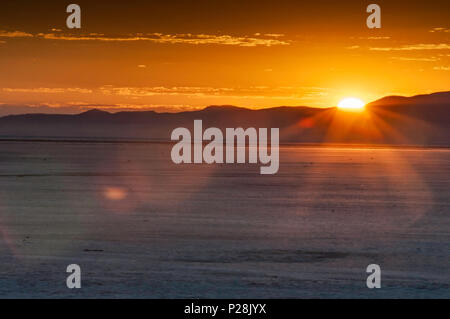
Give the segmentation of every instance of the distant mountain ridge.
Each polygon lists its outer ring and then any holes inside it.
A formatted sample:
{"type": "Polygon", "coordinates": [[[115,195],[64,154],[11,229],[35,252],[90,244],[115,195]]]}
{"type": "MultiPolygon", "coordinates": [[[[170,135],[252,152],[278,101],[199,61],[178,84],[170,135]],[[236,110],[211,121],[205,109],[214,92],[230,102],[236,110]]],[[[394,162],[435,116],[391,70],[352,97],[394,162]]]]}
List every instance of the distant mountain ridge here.
{"type": "Polygon", "coordinates": [[[412,102],[416,104],[424,103],[429,104],[442,104],[449,103],[450,99],[450,91],[446,92],[440,92],[428,94],[423,94],[410,97],[398,96],[387,96],[370,103],[368,104],[374,106],[379,105],[383,105],[385,106],[390,105],[394,105],[411,104],[412,102]]]}
{"type": "Polygon", "coordinates": [[[77,138],[170,140],[171,131],[177,127],[193,128],[193,120],[199,119],[203,120],[203,127],[217,127],[223,129],[230,127],[280,128],[280,142],[317,143],[366,143],[450,146],[450,91],[410,97],[388,96],[367,104],[365,113],[344,112],[335,107],[327,108],[313,108],[304,106],[294,107],[278,107],[256,110],[228,105],[222,106],[209,106],[201,110],[176,113],[158,113],[154,111],[127,111],[112,113],[96,109],[74,115],[54,114],[35,114],[9,115],[0,118],[0,138],[77,138]]]}

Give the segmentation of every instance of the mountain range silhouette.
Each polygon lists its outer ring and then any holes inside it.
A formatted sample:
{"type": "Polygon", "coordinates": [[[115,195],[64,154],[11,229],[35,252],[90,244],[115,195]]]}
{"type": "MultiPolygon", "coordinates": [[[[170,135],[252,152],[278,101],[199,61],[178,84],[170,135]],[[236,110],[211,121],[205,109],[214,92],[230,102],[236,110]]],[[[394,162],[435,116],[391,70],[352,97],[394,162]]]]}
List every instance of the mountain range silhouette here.
{"type": "Polygon", "coordinates": [[[29,114],[4,116],[0,118],[0,139],[77,139],[169,141],[172,130],[177,127],[192,129],[194,120],[199,119],[203,120],[203,128],[216,127],[221,129],[243,127],[267,128],[276,127],[280,128],[280,143],[343,143],[441,146],[446,147],[450,146],[450,92],[440,92],[431,94],[410,97],[396,96],[388,96],[367,104],[365,111],[360,113],[343,111],[335,107],[325,108],[315,108],[303,106],[295,107],[278,107],[256,110],[233,106],[210,106],[201,110],[176,113],[158,113],[154,111],[132,111],[112,113],[96,109],[74,115],[60,114],[29,114]]]}

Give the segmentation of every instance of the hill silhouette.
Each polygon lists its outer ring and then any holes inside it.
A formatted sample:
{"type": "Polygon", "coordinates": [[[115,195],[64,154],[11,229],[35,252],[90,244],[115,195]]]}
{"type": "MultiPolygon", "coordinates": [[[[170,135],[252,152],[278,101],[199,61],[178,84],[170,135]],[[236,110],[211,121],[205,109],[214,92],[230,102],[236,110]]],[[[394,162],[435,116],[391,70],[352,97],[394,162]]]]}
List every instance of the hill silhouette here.
{"type": "Polygon", "coordinates": [[[345,112],[334,107],[326,108],[313,108],[304,106],[294,107],[278,107],[255,110],[233,106],[210,106],[201,110],[176,113],[159,113],[152,111],[132,111],[112,113],[96,109],[74,115],[52,114],[35,114],[11,115],[0,118],[0,138],[60,138],[123,139],[170,140],[171,131],[177,127],[192,128],[194,119],[203,119],[203,127],[217,127],[223,129],[230,127],[280,128],[280,141],[296,143],[355,143],[450,146],[449,112],[450,106],[450,92],[440,92],[427,95],[419,95],[411,97],[393,96],[384,97],[368,104],[365,112],[359,113],[345,112]]]}

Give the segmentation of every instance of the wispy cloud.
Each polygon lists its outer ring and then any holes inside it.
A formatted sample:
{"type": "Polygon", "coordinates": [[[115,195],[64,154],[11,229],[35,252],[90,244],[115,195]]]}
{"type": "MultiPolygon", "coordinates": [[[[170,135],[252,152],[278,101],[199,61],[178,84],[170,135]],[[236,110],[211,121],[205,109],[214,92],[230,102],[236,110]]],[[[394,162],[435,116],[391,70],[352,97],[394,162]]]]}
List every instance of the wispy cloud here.
{"type": "Polygon", "coordinates": [[[437,27],[432,29],[428,32],[434,33],[436,32],[440,32],[449,33],[450,31],[450,29],[449,28],[441,27],[437,27]]]}
{"type": "MultiPolygon", "coordinates": [[[[82,35],[65,34],[57,32],[32,34],[20,31],[15,31],[11,32],[5,31],[0,31],[0,37],[9,38],[33,38],[49,40],[64,41],[88,41],[111,42],[130,42],[143,41],[164,44],[177,44],[206,45],[210,44],[247,47],[265,46],[267,47],[285,45],[290,45],[289,41],[279,39],[283,34],[268,34],[256,36],[244,36],[204,34],[174,34],[152,33],[143,34],[143,33],[130,34],[125,36],[110,36],[97,33],[93,33],[82,35]]],[[[54,32],[58,29],[52,29],[54,32]]]]}
{"type": "Polygon", "coordinates": [[[157,87],[117,87],[109,85],[105,85],[98,89],[102,94],[107,95],[131,96],[134,97],[145,97],[159,95],[220,95],[234,91],[236,89],[230,88],[200,87],[165,87],[161,86],[157,87]]]}
{"type": "Polygon", "coordinates": [[[197,45],[206,44],[229,45],[249,47],[260,46],[290,45],[289,42],[276,39],[260,38],[256,37],[224,35],[192,34],[168,34],[152,33],[154,34],[138,35],[133,35],[125,37],[116,37],[92,35],[82,36],[71,36],[51,34],[42,34],[38,36],[45,39],[54,40],[77,41],[92,41],[115,42],[121,42],[144,41],[165,44],[186,44],[197,45]]]}
{"type": "Polygon", "coordinates": [[[410,51],[431,50],[450,50],[450,44],[445,43],[442,43],[438,44],[421,44],[407,45],[396,47],[371,47],[370,50],[375,51],[410,51]]]}
{"type": "Polygon", "coordinates": [[[330,93],[328,88],[314,87],[253,86],[247,87],[213,87],[203,86],[195,87],[181,86],[167,87],[163,86],[147,87],[134,87],[106,85],[94,88],[47,88],[43,87],[33,88],[0,88],[0,97],[7,101],[22,101],[29,104],[31,100],[39,104],[43,103],[47,106],[57,107],[62,106],[93,106],[93,103],[100,101],[108,103],[120,103],[121,109],[124,103],[130,103],[134,105],[146,106],[160,102],[177,104],[182,101],[194,105],[207,105],[213,103],[244,103],[250,106],[261,103],[265,106],[311,103],[315,104],[322,103],[324,98],[330,93]],[[88,102],[76,102],[72,101],[90,101],[88,102]]]}
{"type": "Polygon", "coordinates": [[[22,38],[33,37],[33,34],[28,33],[20,31],[6,31],[0,30],[0,37],[9,38],[22,38]]]}
{"type": "Polygon", "coordinates": [[[441,58],[433,57],[396,57],[391,57],[391,59],[403,61],[408,61],[425,62],[433,62],[441,60],[439,59],[441,58]]]}
{"type": "Polygon", "coordinates": [[[361,37],[356,37],[352,36],[352,37],[349,38],[351,39],[368,40],[387,40],[392,38],[389,36],[377,36],[361,37]]]}
{"type": "Polygon", "coordinates": [[[4,88],[1,90],[7,93],[42,93],[49,94],[70,93],[81,93],[85,94],[92,93],[93,91],[89,89],[81,88],[52,88],[41,87],[37,88],[4,88]]]}
{"type": "Polygon", "coordinates": [[[185,104],[182,105],[174,104],[167,105],[163,104],[144,104],[146,105],[122,103],[112,104],[102,104],[78,102],[56,103],[44,102],[42,103],[7,104],[0,103],[0,116],[15,114],[45,113],[50,114],[77,114],[95,108],[110,112],[135,111],[151,111],[149,110],[160,112],[177,112],[198,110],[203,109],[205,105],[200,106],[185,104]]]}
{"type": "Polygon", "coordinates": [[[278,37],[283,37],[286,35],[282,34],[268,33],[269,34],[264,34],[265,36],[269,37],[280,38],[278,37]]]}
{"type": "Polygon", "coordinates": [[[450,71],[450,66],[438,66],[433,68],[434,70],[443,71],[450,71]]]}
{"type": "Polygon", "coordinates": [[[370,36],[372,37],[368,37],[365,39],[372,40],[384,40],[391,39],[391,37],[389,36],[370,36]]]}
{"type": "Polygon", "coordinates": [[[109,85],[104,85],[97,90],[105,95],[113,95],[133,97],[146,97],[162,95],[171,96],[175,96],[179,95],[195,97],[243,97],[256,98],[279,99],[295,99],[299,100],[306,99],[313,97],[320,97],[328,95],[328,88],[310,87],[276,87],[258,86],[233,88],[221,87],[134,87],[117,87],[109,85]]]}

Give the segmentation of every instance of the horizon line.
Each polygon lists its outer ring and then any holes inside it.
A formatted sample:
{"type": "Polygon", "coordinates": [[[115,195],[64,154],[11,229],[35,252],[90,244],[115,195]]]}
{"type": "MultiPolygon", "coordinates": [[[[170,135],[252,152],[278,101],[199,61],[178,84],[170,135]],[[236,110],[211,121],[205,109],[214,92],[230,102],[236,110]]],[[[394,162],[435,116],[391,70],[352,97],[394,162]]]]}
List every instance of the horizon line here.
{"type": "MultiPolygon", "coordinates": [[[[13,116],[34,115],[51,115],[56,116],[61,115],[74,116],[88,113],[94,111],[101,112],[113,115],[114,114],[124,113],[145,112],[151,112],[159,114],[176,114],[196,112],[207,110],[209,108],[232,108],[253,111],[257,111],[270,110],[282,108],[305,108],[325,110],[337,108],[337,105],[334,106],[324,107],[301,105],[291,106],[285,105],[257,108],[247,107],[229,104],[211,104],[198,109],[188,110],[183,110],[176,112],[158,112],[157,110],[145,109],[145,106],[141,107],[145,110],[135,108],[135,110],[125,108],[116,112],[104,110],[112,108],[107,106],[101,107],[94,107],[78,113],[27,113],[11,114],[0,116],[2,118],[13,116]]],[[[365,103],[365,107],[369,105],[387,98],[412,98],[435,95],[436,94],[443,94],[447,93],[450,94],[450,90],[448,91],[440,91],[429,93],[425,93],[408,96],[398,95],[387,95],[367,103],[365,103]]],[[[46,105],[36,106],[30,106],[25,104],[19,105],[0,103],[0,108],[4,106],[31,107],[51,107],[46,105]]],[[[65,106],[53,107],[54,109],[71,107],[72,106],[65,106]]]]}

